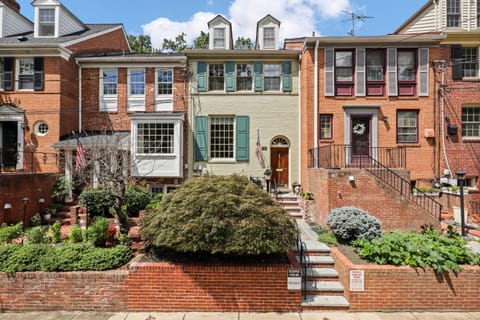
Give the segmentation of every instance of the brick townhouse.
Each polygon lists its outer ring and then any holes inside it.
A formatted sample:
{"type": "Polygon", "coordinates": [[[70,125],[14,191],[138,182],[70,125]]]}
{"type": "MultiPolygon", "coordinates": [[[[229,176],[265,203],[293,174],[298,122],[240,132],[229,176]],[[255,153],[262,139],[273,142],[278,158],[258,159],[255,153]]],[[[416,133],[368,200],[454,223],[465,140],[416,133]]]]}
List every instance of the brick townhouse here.
{"type": "Polygon", "coordinates": [[[480,0],[432,0],[427,2],[402,25],[396,30],[394,34],[412,35],[436,32],[441,32],[447,36],[441,42],[441,55],[432,62],[435,71],[434,78],[436,83],[435,102],[436,133],[435,172],[440,182],[448,182],[456,177],[457,171],[464,171],[466,175],[466,184],[471,187],[479,187],[480,161],[480,94],[480,71],[479,67],[480,47],[480,0]]]}

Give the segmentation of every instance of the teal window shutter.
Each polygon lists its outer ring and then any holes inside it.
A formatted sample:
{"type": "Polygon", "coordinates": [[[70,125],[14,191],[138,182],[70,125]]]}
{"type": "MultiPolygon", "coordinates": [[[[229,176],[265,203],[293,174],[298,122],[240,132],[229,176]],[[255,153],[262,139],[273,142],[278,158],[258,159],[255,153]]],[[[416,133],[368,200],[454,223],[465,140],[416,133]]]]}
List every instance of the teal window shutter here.
{"type": "Polygon", "coordinates": [[[200,92],[206,92],[207,90],[207,66],[206,62],[197,62],[197,91],[200,92]]]}
{"type": "Polygon", "coordinates": [[[254,65],[254,88],[255,92],[262,92],[263,90],[263,63],[261,62],[255,62],[254,65]]]}
{"type": "Polygon", "coordinates": [[[226,64],[226,90],[227,92],[231,92],[235,91],[235,63],[230,61],[228,61],[224,64],[226,64]]]}
{"type": "Polygon", "coordinates": [[[249,116],[237,116],[236,119],[236,161],[248,161],[249,159],[249,116]]]}
{"type": "Polygon", "coordinates": [[[195,119],[195,156],[195,161],[207,161],[208,159],[208,116],[196,116],[195,119]]]}
{"type": "Polygon", "coordinates": [[[286,92],[291,92],[292,90],[292,74],[291,70],[292,68],[291,61],[284,61],[282,64],[282,68],[283,82],[282,80],[283,86],[283,91],[286,92]]]}

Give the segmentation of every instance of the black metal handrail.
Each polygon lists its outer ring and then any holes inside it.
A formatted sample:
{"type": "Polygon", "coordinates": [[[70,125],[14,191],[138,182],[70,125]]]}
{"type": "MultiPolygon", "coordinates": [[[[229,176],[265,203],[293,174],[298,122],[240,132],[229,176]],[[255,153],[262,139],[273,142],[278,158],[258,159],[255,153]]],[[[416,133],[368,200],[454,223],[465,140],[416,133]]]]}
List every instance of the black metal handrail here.
{"type": "Polygon", "coordinates": [[[294,219],[290,221],[294,223],[297,235],[296,242],[296,248],[298,252],[299,257],[299,261],[301,269],[302,277],[302,295],[303,299],[306,299],[307,291],[307,269],[308,265],[306,251],[306,244],[301,238],[301,234],[298,225],[297,221],[294,219]]]}
{"type": "Polygon", "coordinates": [[[16,149],[0,148],[0,174],[3,173],[19,172],[20,171],[24,173],[33,173],[40,172],[40,165],[44,165],[59,166],[59,153],[46,152],[30,151],[19,151],[16,149]],[[20,159],[23,159],[23,164],[22,168],[18,168],[18,164],[20,163],[20,159]]]}
{"type": "Polygon", "coordinates": [[[406,147],[370,147],[364,150],[357,149],[358,147],[350,145],[337,145],[334,144],[325,146],[317,148],[309,149],[308,168],[335,168],[358,167],[358,162],[371,158],[376,160],[390,168],[406,168],[406,147]]]}
{"type": "Polygon", "coordinates": [[[440,220],[441,216],[442,205],[432,197],[419,189],[411,186],[410,182],[392,170],[383,165],[378,161],[370,157],[366,157],[358,163],[359,167],[364,169],[376,177],[396,191],[402,196],[434,216],[440,220]]]}

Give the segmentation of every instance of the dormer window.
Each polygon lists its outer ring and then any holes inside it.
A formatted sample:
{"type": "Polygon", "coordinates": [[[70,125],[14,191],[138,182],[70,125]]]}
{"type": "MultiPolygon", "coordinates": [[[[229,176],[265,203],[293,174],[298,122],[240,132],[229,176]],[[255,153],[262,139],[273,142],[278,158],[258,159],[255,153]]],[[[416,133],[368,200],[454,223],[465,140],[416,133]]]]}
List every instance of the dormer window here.
{"type": "Polygon", "coordinates": [[[214,28],[214,48],[217,49],[224,49],[225,47],[225,28],[214,28]]]}
{"type": "Polygon", "coordinates": [[[460,27],[460,19],[461,15],[460,6],[460,0],[447,0],[447,27],[460,27]]]}
{"type": "Polygon", "coordinates": [[[55,9],[39,9],[39,36],[44,37],[50,37],[55,36],[55,9]]]}
{"type": "Polygon", "coordinates": [[[275,28],[271,27],[266,27],[262,30],[264,30],[264,48],[267,49],[274,49],[275,47],[275,28]]]}

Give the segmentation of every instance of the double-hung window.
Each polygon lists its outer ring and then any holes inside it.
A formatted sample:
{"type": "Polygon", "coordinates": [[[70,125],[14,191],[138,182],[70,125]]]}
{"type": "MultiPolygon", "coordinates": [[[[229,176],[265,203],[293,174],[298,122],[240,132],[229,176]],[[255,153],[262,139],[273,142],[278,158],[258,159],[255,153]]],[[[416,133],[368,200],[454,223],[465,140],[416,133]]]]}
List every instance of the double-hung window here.
{"type": "Polygon", "coordinates": [[[330,114],[321,114],[320,117],[320,139],[332,139],[332,115],[330,114]]]}
{"type": "Polygon", "coordinates": [[[353,68],[354,64],[353,57],[353,51],[350,50],[346,51],[341,50],[337,50],[335,53],[335,85],[336,95],[346,95],[350,96],[353,95],[353,68]]]}
{"type": "Polygon", "coordinates": [[[478,77],[478,48],[476,47],[462,47],[462,51],[463,71],[463,77],[469,77],[474,78],[478,77]]]}
{"type": "Polygon", "coordinates": [[[237,64],[236,67],[236,85],[237,91],[252,91],[253,64],[237,64]]]}
{"type": "Polygon", "coordinates": [[[447,27],[460,27],[461,7],[461,1],[459,0],[447,0],[447,27]]]}
{"type": "Polygon", "coordinates": [[[235,143],[234,118],[232,117],[210,117],[210,158],[220,160],[233,160],[234,158],[235,143]]]}
{"type": "Polygon", "coordinates": [[[385,50],[367,50],[366,61],[367,90],[367,95],[384,95],[385,81],[385,50]]]}
{"type": "Polygon", "coordinates": [[[174,154],[174,123],[138,123],[137,125],[136,154],[156,154],[169,155],[174,154]]]}
{"type": "Polygon", "coordinates": [[[129,95],[132,96],[144,95],[145,93],[145,70],[141,69],[132,69],[129,73],[129,95]]]}
{"type": "Polygon", "coordinates": [[[0,91],[3,91],[5,87],[4,84],[5,79],[4,72],[4,59],[2,58],[0,58],[0,91]]]}
{"type": "Polygon", "coordinates": [[[171,70],[157,70],[157,95],[172,95],[173,91],[173,71],[171,70]]]}
{"type": "Polygon", "coordinates": [[[275,47],[275,28],[271,27],[265,27],[263,30],[263,35],[264,35],[263,39],[264,43],[264,48],[267,49],[274,49],[275,47]]]}
{"type": "Polygon", "coordinates": [[[416,91],[416,79],[417,75],[416,64],[416,52],[413,50],[398,50],[398,62],[397,66],[398,82],[398,91],[399,95],[415,95],[416,91]]]}
{"type": "Polygon", "coordinates": [[[470,106],[462,108],[462,138],[473,138],[480,139],[480,106],[470,106]]]}
{"type": "Polygon", "coordinates": [[[397,143],[418,143],[418,112],[414,110],[397,110],[397,143]]]}
{"type": "Polygon", "coordinates": [[[100,111],[117,111],[117,97],[118,77],[118,73],[117,69],[101,69],[100,86],[100,100],[99,107],[100,111]]]}
{"type": "Polygon", "coordinates": [[[34,59],[32,58],[28,58],[24,59],[19,59],[17,60],[18,74],[18,89],[21,90],[33,90],[34,88],[34,59]]]}
{"type": "Polygon", "coordinates": [[[281,87],[281,65],[279,64],[266,63],[263,67],[264,67],[264,90],[267,91],[280,91],[281,87]]]}
{"type": "Polygon", "coordinates": [[[214,38],[213,42],[215,50],[216,49],[225,49],[225,28],[214,28],[214,38]]]}
{"type": "Polygon", "coordinates": [[[224,64],[209,64],[209,74],[208,81],[209,91],[224,91],[225,87],[224,83],[225,81],[225,75],[224,64]]]}
{"type": "Polygon", "coordinates": [[[44,37],[51,37],[55,35],[55,9],[39,9],[38,13],[39,15],[39,24],[38,28],[39,28],[38,32],[39,36],[44,37]]]}

